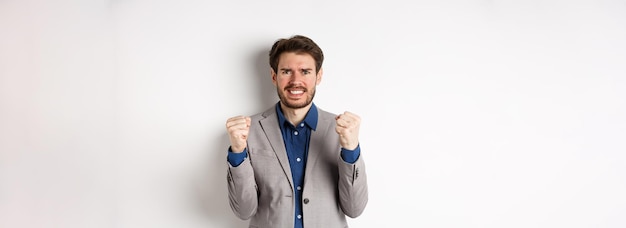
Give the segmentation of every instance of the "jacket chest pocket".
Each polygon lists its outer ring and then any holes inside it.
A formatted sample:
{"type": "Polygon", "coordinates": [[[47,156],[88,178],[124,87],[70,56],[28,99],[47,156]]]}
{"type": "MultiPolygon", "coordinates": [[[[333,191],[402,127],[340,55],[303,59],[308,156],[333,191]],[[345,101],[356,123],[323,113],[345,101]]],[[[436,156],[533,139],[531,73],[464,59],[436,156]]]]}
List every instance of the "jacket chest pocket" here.
{"type": "Polygon", "coordinates": [[[258,186],[261,191],[269,189],[275,191],[279,188],[286,187],[290,187],[289,182],[287,177],[279,161],[275,155],[273,151],[256,151],[250,154],[250,160],[254,170],[255,176],[256,181],[258,186]]]}

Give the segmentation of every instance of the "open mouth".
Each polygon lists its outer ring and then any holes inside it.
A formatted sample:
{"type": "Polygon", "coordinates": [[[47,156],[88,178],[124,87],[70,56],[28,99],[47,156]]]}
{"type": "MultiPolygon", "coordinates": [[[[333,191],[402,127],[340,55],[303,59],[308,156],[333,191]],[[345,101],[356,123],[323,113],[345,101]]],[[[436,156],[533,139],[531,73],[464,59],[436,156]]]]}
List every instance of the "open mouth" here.
{"type": "Polygon", "coordinates": [[[294,87],[290,88],[286,88],[286,91],[291,95],[292,95],[296,96],[304,94],[306,91],[306,89],[301,87],[294,87]]]}
{"type": "Polygon", "coordinates": [[[302,90],[288,90],[289,93],[294,95],[298,95],[304,93],[304,91],[302,90]]]}

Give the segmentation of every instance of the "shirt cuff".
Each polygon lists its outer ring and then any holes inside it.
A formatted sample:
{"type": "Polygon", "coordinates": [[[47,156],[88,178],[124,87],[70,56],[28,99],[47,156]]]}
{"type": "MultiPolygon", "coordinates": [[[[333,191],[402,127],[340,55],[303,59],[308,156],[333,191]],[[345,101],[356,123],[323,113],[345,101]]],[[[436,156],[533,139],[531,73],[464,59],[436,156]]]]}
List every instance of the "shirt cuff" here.
{"type": "Polygon", "coordinates": [[[342,148],[341,151],[341,156],[344,161],[348,163],[353,164],[357,161],[360,155],[360,145],[359,145],[353,150],[349,150],[342,148]]]}
{"type": "Polygon", "coordinates": [[[229,147],[228,151],[227,160],[231,166],[236,167],[240,165],[247,157],[247,148],[244,148],[244,151],[240,153],[238,153],[232,152],[231,148],[229,147]]]}

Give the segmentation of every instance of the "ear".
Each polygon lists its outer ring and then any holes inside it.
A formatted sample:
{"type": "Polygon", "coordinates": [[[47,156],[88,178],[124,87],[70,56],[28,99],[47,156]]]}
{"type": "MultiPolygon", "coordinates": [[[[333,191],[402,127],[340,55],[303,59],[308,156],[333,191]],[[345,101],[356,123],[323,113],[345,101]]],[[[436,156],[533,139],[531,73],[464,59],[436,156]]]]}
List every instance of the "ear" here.
{"type": "Polygon", "coordinates": [[[322,79],[323,73],[323,68],[320,68],[319,72],[317,73],[316,80],[316,85],[319,85],[322,79]]]}
{"type": "Polygon", "coordinates": [[[276,76],[277,76],[275,71],[271,68],[270,67],[270,72],[272,80],[272,82],[276,87],[277,85],[277,80],[276,76]]]}

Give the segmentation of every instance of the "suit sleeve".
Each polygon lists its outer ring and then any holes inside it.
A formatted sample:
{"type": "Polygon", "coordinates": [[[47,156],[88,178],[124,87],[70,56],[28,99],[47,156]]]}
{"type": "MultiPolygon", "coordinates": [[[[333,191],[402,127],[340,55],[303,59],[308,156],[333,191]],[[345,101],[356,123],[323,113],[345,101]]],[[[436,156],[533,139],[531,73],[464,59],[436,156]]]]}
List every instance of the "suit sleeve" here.
{"type": "Polygon", "coordinates": [[[367,177],[362,153],[357,160],[352,164],[344,161],[342,158],[339,158],[338,166],[339,174],[339,182],[338,184],[340,200],[340,205],[344,213],[351,218],[355,218],[362,214],[368,202],[368,194],[367,177]]]}
{"type": "Polygon", "coordinates": [[[236,216],[243,220],[247,220],[255,214],[258,206],[258,198],[256,182],[254,176],[254,172],[249,158],[246,158],[242,163],[235,167],[229,164],[228,167],[227,178],[229,201],[231,208],[236,216]]]}

